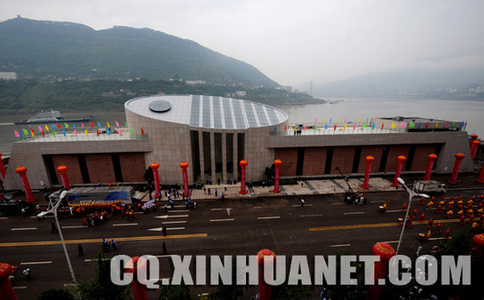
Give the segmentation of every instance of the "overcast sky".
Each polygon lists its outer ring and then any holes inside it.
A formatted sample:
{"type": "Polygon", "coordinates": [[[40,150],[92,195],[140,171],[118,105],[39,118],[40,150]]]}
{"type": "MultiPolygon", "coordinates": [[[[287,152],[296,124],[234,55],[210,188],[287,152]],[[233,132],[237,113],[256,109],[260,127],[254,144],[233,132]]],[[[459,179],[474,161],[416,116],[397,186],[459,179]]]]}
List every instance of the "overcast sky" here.
{"type": "Polygon", "coordinates": [[[215,51],[253,65],[270,78],[283,85],[295,85],[305,82],[330,82],[369,72],[377,72],[398,69],[445,69],[475,66],[484,67],[484,1],[479,0],[309,0],[117,0],[17,0],[5,2],[0,6],[0,22],[20,15],[25,18],[40,20],[67,21],[84,24],[97,30],[111,28],[117,25],[139,28],[145,27],[194,41],[215,51]]]}

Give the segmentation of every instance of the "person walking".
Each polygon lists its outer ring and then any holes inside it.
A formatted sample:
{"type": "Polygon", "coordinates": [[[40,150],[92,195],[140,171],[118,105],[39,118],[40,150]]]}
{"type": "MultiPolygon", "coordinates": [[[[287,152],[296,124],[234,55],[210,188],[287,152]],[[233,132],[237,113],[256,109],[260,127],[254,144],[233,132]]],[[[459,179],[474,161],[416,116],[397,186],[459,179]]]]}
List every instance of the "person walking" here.
{"type": "Polygon", "coordinates": [[[167,254],[167,251],[166,244],[163,240],[162,245],[162,254],[165,255],[167,254]]]}
{"type": "Polygon", "coordinates": [[[417,257],[420,256],[420,253],[423,248],[423,246],[424,245],[420,244],[417,249],[416,254],[417,257]]]}
{"type": "Polygon", "coordinates": [[[80,243],[77,248],[78,250],[78,256],[83,256],[83,247],[80,243]]]}
{"type": "Polygon", "coordinates": [[[117,249],[117,244],[115,240],[113,240],[115,239],[111,240],[111,246],[114,251],[118,250],[117,249]]]}
{"type": "Polygon", "coordinates": [[[301,207],[304,207],[305,203],[305,200],[303,199],[301,199],[301,207]]]}
{"type": "Polygon", "coordinates": [[[163,226],[162,229],[163,236],[166,237],[166,234],[167,230],[165,226],[163,226]]]}

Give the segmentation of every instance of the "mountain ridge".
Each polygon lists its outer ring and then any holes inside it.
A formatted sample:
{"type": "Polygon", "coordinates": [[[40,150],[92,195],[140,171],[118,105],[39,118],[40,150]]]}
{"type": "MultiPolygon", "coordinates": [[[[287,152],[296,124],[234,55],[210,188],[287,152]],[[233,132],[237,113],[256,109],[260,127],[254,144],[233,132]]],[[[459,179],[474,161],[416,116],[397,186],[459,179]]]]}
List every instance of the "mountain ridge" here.
{"type": "Polygon", "coordinates": [[[280,86],[253,66],[236,59],[224,55],[203,46],[194,41],[179,38],[175,36],[148,28],[135,28],[124,26],[115,26],[109,29],[95,30],[85,25],[71,22],[39,21],[17,17],[0,23],[0,57],[0,71],[5,72],[12,71],[18,73],[20,77],[31,76],[38,78],[53,77],[68,77],[92,79],[107,78],[125,79],[142,78],[167,80],[176,77],[188,80],[201,80],[215,84],[240,84],[273,87],[280,86]]]}

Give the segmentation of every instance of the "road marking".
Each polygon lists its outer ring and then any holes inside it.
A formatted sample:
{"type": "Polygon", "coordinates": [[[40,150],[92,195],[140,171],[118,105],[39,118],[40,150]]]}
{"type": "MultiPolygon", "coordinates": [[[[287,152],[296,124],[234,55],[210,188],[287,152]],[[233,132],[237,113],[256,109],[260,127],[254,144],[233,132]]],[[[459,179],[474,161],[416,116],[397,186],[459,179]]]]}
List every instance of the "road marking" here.
{"type": "Polygon", "coordinates": [[[13,289],[27,289],[27,286],[13,286],[13,289]]]}
{"type": "Polygon", "coordinates": [[[352,245],[350,244],[339,244],[335,245],[331,245],[328,247],[347,247],[352,245]]]}
{"type": "Polygon", "coordinates": [[[64,287],[69,287],[76,286],[76,284],[70,283],[66,283],[65,282],[64,287]]]}
{"type": "MultiPolygon", "coordinates": [[[[314,205],[312,204],[304,204],[304,207],[308,206],[306,207],[311,207],[314,205]]],[[[291,205],[294,207],[301,207],[300,203],[299,205],[291,205]]]]}
{"type": "MultiPolygon", "coordinates": [[[[206,233],[196,233],[194,234],[188,234],[168,235],[165,237],[161,237],[160,235],[148,236],[121,237],[114,237],[118,243],[121,242],[147,241],[152,240],[175,239],[188,238],[197,238],[206,237],[209,235],[206,233]]],[[[0,247],[11,247],[34,246],[59,245],[61,244],[61,240],[55,240],[53,241],[40,241],[18,242],[12,242],[0,243],[0,247]]],[[[103,238],[97,238],[93,239],[85,239],[65,240],[65,244],[83,244],[96,243],[101,244],[103,238]]],[[[108,236],[107,240],[111,239],[108,236]]]]}
{"type": "Polygon", "coordinates": [[[185,210],[169,210],[170,213],[186,213],[187,212],[186,208],[185,210]]]}
{"type": "Polygon", "coordinates": [[[139,224],[137,223],[116,223],[114,224],[111,225],[115,227],[124,226],[136,226],[139,224]]]}
{"type": "Polygon", "coordinates": [[[73,229],[82,228],[86,228],[89,226],[79,225],[77,226],[62,226],[62,229],[73,229]]]}
{"type": "Polygon", "coordinates": [[[161,223],[164,225],[167,224],[184,224],[188,222],[186,221],[166,221],[161,223]]]}
{"type": "Polygon", "coordinates": [[[185,215],[169,215],[155,216],[155,218],[160,219],[174,218],[183,217],[189,217],[189,215],[187,214],[185,215]]]}
{"type": "MultiPolygon", "coordinates": [[[[401,225],[397,222],[393,222],[389,223],[380,223],[366,224],[344,225],[331,226],[313,227],[308,228],[309,231],[322,231],[330,230],[353,229],[365,228],[388,227],[394,227],[396,226],[401,227],[401,225]]],[[[459,222],[459,219],[437,219],[439,220],[434,220],[435,223],[450,223],[459,222]]],[[[420,223],[414,222],[413,225],[414,226],[424,225],[427,226],[427,222],[424,222],[420,223]]]]}
{"type": "Polygon", "coordinates": [[[263,207],[261,206],[255,206],[252,208],[257,209],[259,209],[263,207]]]}
{"type": "Polygon", "coordinates": [[[383,203],[386,201],[382,200],[376,200],[374,201],[370,201],[370,203],[374,204],[383,203]]]}
{"type": "Polygon", "coordinates": [[[211,208],[211,211],[219,211],[226,210],[226,208],[211,208]]]}
{"type": "Polygon", "coordinates": [[[330,203],[333,205],[341,205],[345,203],[343,203],[330,203]]]}
{"type": "Polygon", "coordinates": [[[397,209],[393,210],[386,210],[387,213],[391,213],[402,212],[400,209],[397,209]]]}
{"type": "Polygon", "coordinates": [[[218,222],[229,221],[233,221],[236,219],[232,218],[229,218],[225,219],[211,219],[210,222],[218,222]]]}
{"type": "Polygon", "coordinates": [[[300,217],[320,217],[324,215],[322,214],[310,214],[306,215],[300,215],[300,217]]]}
{"type": "MultiPolygon", "coordinates": [[[[41,218],[54,218],[54,216],[52,215],[46,215],[41,218]]],[[[37,219],[37,216],[32,216],[29,218],[33,219],[37,219]]]]}
{"type": "Polygon", "coordinates": [[[53,262],[51,261],[40,261],[36,262],[21,262],[21,265],[35,265],[46,264],[50,264],[53,262]]]}
{"type": "Polygon", "coordinates": [[[170,255],[166,254],[164,255],[157,255],[154,257],[161,258],[166,258],[176,256],[176,254],[172,254],[170,255]]]}
{"type": "Polygon", "coordinates": [[[364,214],[367,212],[348,212],[344,213],[344,215],[353,215],[364,214]]]}
{"type": "Polygon", "coordinates": [[[268,216],[264,217],[257,217],[258,220],[273,219],[280,219],[280,216],[268,216]]]}
{"type": "Polygon", "coordinates": [[[22,228],[11,228],[12,231],[17,231],[32,230],[36,230],[39,228],[35,227],[31,227],[29,228],[26,227],[22,228]]]}
{"type": "Polygon", "coordinates": [[[384,241],[384,243],[393,244],[393,243],[397,243],[400,241],[396,240],[398,241],[384,241]]]}
{"type": "MultiPolygon", "coordinates": [[[[183,230],[186,228],[184,227],[166,227],[166,230],[183,230]]],[[[159,228],[154,228],[146,229],[149,231],[160,231],[160,233],[163,229],[163,227],[157,227],[159,228]]]]}
{"type": "Polygon", "coordinates": [[[0,217],[0,220],[7,220],[9,218],[7,217],[0,217]]]}

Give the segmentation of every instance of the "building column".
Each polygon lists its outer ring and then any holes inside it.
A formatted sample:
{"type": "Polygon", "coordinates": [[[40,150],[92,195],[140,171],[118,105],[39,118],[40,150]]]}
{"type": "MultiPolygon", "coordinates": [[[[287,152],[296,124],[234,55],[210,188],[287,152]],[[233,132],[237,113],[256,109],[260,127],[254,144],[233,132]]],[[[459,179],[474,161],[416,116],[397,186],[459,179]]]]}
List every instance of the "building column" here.
{"type": "Polygon", "coordinates": [[[199,155],[200,167],[200,171],[201,181],[204,182],[205,182],[205,174],[204,169],[205,171],[204,152],[203,138],[203,134],[202,130],[200,130],[198,131],[199,149],[199,155]]]}
{"type": "Polygon", "coordinates": [[[238,156],[238,136],[237,132],[234,132],[233,135],[234,136],[233,141],[233,172],[232,177],[234,178],[238,178],[238,161],[239,163],[238,156]]]}
{"type": "Polygon", "coordinates": [[[216,167],[215,148],[215,143],[214,132],[212,131],[210,131],[210,138],[211,156],[211,175],[212,183],[215,184],[216,184],[216,167]]]}
{"type": "Polygon", "coordinates": [[[226,134],[224,131],[222,134],[222,140],[221,138],[222,146],[222,182],[226,182],[227,178],[227,155],[226,138],[226,134]]]}

